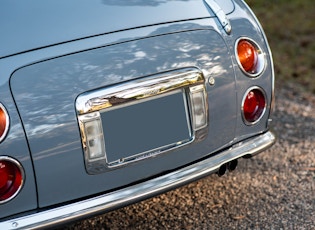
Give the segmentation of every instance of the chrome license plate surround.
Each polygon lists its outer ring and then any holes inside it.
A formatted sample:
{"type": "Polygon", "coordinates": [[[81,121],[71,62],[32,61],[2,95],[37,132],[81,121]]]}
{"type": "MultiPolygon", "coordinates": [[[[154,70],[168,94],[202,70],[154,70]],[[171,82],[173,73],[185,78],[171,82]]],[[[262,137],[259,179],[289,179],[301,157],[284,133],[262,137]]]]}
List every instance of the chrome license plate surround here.
{"type": "Polygon", "coordinates": [[[85,161],[86,169],[89,174],[96,174],[152,157],[165,153],[196,141],[200,141],[204,139],[208,131],[208,104],[204,77],[201,71],[196,68],[186,68],[177,70],[138,79],[108,87],[106,87],[81,94],[76,101],[76,108],[78,116],[78,121],[80,129],[85,161]],[[113,158],[114,153],[106,154],[106,130],[103,126],[102,116],[107,113],[138,104],[139,105],[156,100],[172,98],[172,95],[181,95],[183,99],[181,100],[185,108],[180,116],[185,118],[185,132],[190,133],[183,138],[179,138],[172,142],[168,143],[167,141],[162,145],[142,151],[135,152],[129,155],[124,153],[121,157],[113,158]],[[93,153],[95,147],[93,143],[97,143],[100,149],[93,153]],[[96,129],[92,132],[89,131],[93,122],[96,129]],[[200,104],[196,105],[199,100],[200,104]]]}

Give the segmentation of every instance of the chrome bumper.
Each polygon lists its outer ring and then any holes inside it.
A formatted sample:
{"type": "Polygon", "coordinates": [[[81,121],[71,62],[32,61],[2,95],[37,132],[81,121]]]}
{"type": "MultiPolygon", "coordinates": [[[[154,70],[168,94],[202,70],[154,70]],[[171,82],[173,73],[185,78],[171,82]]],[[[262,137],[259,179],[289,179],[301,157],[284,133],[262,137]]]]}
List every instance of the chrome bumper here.
{"type": "Polygon", "coordinates": [[[40,228],[75,220],[81,218],[86,217],[117,208],[145,199],[200,178],[215,172],[219,169],[221,165],[225,164],[235,159],[248,155],[254,155],[268,148],[273,145],[276,139],[274,134],[269,131],[268,132],[242,142],[212,157],[206,159],[202,161],[159,177],[119,190],[96,197],[48,210],[25,216],[0,222],[0,229],[33,229],[40,228]]]}

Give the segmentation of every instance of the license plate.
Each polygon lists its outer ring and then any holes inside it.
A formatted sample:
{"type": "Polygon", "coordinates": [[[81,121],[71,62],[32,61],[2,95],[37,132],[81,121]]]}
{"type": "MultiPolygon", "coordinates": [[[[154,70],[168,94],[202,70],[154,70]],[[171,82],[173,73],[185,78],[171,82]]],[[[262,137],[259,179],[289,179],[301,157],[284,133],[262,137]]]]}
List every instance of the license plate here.
{"type": "Polygon", "coordinates": [[[162,96],[153,97],[149,99],[121,107],[115,108],[101,112],[101,118],[105,143],[106,160],[109,167],[127,163],[156,155],[192,140],[192,134],[187,104],[186,96],[183,90],[178,90],[170,94],[166,94],[162,96]]]}
{"type": "Polygon", "coordinates": [[[86,169],[89,174],[96,174],[137,161],[143,160],[163,153],[167,154],[176,149],[194,142],[204,140],[208,131],[208,114],[207,97],[204,77],[201,71],[195,68],[185,68],[141,78],[119,84],[86,92],[78,96],[76,100],[76,106],[86,169]]]}

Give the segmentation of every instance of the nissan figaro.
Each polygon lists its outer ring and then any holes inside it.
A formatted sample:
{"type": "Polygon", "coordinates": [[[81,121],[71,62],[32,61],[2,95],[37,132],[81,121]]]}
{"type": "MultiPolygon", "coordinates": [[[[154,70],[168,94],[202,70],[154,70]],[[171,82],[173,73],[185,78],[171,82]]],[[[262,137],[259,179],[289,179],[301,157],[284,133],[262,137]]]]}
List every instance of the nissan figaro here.
{"type": "Polygon", "coordinates": [[[254,156],[272,146],[276,139],[270,128],[274,97],[274,71],[271,52],[264,31],[254,14],[244,1],[240,0],[73,0],[19,1],[1,1],[0,14],[1,41],[0,59],[0,229],[28,229],[52,226],[106,212],[156,195],[214,173],[222,174],[235,169],[239,158],[254,156]]]}

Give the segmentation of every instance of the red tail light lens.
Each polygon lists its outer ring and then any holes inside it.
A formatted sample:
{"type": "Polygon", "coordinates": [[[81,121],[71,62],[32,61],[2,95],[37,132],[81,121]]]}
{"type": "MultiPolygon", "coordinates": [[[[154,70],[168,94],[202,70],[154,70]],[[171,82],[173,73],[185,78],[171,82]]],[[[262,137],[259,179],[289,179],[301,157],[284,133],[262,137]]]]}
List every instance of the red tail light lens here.
{"type": "Polygon", "coordinates": [[[1,157],[0,160],[0,203],[3,203],[8,201],[12,199],[17,195],[21,188],[23,184],[23,172],[21,167],[19,163],[15,160],[8,157],[1,157]]]}
{"type": "Polygon", "coordinates": [[[249,90],[248,90],[243,100],[243,104],[242,108],[243,112],[243,116],[246,124],[253,124],[259,121],[260,118],[262,117],[266,107],[266,99],[265,95],[261,89],[257,88],[253,88],[249,90]]]}
{"type": "Polygon", "coordinates": [[[237,41],[235,49],[235,54],[239,65],[243,72],[244,72],[251,77],[255,77],[259,75],[263,70],[265,65],[265,62],[264,55],[260,48],[253,40],[246,38],[242,38],[237,41]]]}
{"type": "Polygon", "coordinates": [[[3,105],[1,103],[0,106],[0,143],[3,140],[7,132],[9,125],[9,118],[7,113],[3,105]]]}

